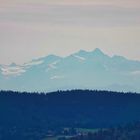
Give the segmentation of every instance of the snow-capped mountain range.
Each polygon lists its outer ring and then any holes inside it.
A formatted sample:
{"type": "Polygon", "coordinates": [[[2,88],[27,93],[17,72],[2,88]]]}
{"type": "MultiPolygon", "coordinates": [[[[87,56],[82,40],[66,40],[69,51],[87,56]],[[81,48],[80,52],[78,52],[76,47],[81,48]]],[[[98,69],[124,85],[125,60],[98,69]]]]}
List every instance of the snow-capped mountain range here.
{"type": "Polygon", "coordinates": [[[129,60],[121,56],[115,56],[111,57],[105,54],[98,48],[93,51],[89,52],[82,50],[78,52],[66,57],[62,57],[51,55],[41,58],[33,60],[31,62],[20,65],[13,64],[9,65],[0,65],[0,89],[3,90],[32,91],[31,92],[35,91],[42,92],[47,92],[59,90],[76,89],[90,89],[105,90],[122,91],[127,92],[131,91],[140,93],[140,61],[129,60]]]}

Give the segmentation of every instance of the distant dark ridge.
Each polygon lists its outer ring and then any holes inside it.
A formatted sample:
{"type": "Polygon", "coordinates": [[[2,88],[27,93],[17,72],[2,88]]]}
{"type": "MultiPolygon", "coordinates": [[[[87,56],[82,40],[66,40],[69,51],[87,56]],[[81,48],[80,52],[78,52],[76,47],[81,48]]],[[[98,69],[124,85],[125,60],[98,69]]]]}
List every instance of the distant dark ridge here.
{"type": "Polygon", "coordinates": [[[38,95],[45,94],[50,94],[61,93],[65,94],[66,92],[66,94],[71,92],[72,93],[78,91],[85,92],[100,93],[116,94],[140,94],[140,93],[136,92],[129,92],[119,91],[121,92],[117,91],[103,90],[89,89],[72,89],[70,90],[60,90],[49,92],[37,92],[39,91],[35,92],[21,91],[7,90],[0,90],[0,93],[9,93],[24,94],[40,94],[38,95]]]}
{"type": "Polygon", "coordinates": [[[76,90],[72,90],[70,91],[61,91],[53,92],[49,94],[40,93],[40,94],[24,92],[1,91],[0,94],[0,140],[5,140],[9,139],[18,140],[26,140],[30,139],[39,140],[46,135],[47,131],[52,130],[57,133],[61,128],[69,127],[78,128],[76,127],[83,128],[105,128],[119,125],[124,124],[135,121],[140,121],[140,94],[129,93],[125,93],[121,92],[122,93],[108,91],[76,90]]]}

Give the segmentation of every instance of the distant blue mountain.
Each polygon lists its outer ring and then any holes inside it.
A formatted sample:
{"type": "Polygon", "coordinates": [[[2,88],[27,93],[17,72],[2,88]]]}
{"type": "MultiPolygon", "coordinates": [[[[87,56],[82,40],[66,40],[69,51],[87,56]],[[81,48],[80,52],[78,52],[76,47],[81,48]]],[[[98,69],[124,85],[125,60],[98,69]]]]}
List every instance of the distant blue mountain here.
{"type": "Polygon", "coordinates": [[[67,57],[62,57],[51,55],[37,59],[33,60],[30,62],[23,65],[18,65],[14,64],[14,63],[8,66],[6,65],[0,65],[0,90],[8,90],[29,91],[37,91],[41,92],[43,91],[48,92],[57,90],[76,89],[89,89],[108,90],[119,91],[130,92],[128,91],[135,92],[140,92],[140,61],[129,60],[121,56],[115,56],[111,57],[105,54],[98,48],[93,51],[89,52],[82,50],[67,57]]]}

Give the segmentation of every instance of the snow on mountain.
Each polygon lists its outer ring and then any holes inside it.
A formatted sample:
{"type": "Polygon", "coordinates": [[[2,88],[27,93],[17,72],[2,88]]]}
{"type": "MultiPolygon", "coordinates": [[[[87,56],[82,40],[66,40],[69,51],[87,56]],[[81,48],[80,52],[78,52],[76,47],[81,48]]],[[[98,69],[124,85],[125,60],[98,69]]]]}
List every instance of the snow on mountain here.
{"type": "Polygon", "coordinates": [[[85,58],[77,55],[73,55],[74,57],[82,61],[87,60],[85,58]]]}
{"type": "Polygon", "coordinates": [[[53,75],[50,79],[52,80],[59,79],[65,78],[62,76],[56,75],[54,77],[53,75]]]}
{"type": "Polygon", "coordinates": [[[32,61],[28,63],[25,63],[24,66],[30,66],[42,64],[44,61],[42,60],[38,61],[32,61]]]}
{"type": "Polygon", "coordinates": [[[23,68],[25,67],[19,66],[15,64],[13,65],[14,64],[11,65],[7,66],[9,65],[5,65],[1,66],[0,70],[1,68],[1,74],[5,76],[16,76],[17,75],[18,76],[27,71],[23,68]]]}
{"type": "Polygon", "coordinates": [[[48,65],[48,66],[46,70],[46,72],[47,72],[52,69],[57,69],[56,64],[60,62],[60,60],[57,60],[49,64],[48,65]]]}

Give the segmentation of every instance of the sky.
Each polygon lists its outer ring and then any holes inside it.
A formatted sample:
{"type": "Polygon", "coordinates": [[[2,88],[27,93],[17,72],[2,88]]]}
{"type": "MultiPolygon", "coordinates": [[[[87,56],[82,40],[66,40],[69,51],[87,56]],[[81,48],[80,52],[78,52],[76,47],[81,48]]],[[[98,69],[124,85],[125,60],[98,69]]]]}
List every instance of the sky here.
{"type": "Polygon", "coordinates": [[[22,64],[31,60],[37,58],[51,54],[55,54],[61,56],[66,56],[82,49],[89,51],[99,48],[104,52],[110,56],[115,55],[121,55],[126,57],[130,59],[140,60],[140,0],[73,0],[8,0],[0,0],[0,64],[9,64],[13,62],[18,64],[22,64]]]}

